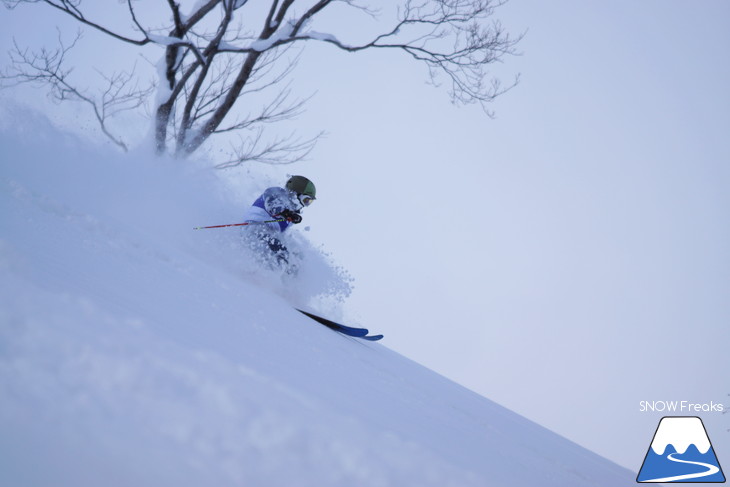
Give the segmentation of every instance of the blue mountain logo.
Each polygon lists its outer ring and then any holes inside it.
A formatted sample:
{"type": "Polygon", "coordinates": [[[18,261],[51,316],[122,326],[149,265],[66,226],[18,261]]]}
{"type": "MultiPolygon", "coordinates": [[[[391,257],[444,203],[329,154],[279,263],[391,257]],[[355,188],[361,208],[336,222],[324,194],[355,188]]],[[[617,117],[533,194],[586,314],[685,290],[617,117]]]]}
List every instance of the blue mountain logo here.
{"type": "Polygon", "coordinates": [[[685,482],[700,483],[722,483],[726,480],[701,419],[697,417],[665,417],[661,419],[636,480],[640,483],[667,483],[674,482],[681,483],[685,482]]]}

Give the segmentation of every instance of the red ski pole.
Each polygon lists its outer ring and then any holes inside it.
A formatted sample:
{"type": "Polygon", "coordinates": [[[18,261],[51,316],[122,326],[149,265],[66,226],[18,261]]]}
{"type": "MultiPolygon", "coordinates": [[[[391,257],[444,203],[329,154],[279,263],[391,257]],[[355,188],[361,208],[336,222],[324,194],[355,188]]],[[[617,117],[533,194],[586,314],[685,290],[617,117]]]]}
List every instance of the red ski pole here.
{"type": "Polygon", "coordinates": [[[274,223],[277,222],[286,221],[286,219],[277,219],[273,220],[263,221],[252,222],[248,222],[232,224],[218,225],[213,226],[193,227],[194,230],[204,229],[221,228],[227,227],[244,226],[254,224],[274,223]]]}

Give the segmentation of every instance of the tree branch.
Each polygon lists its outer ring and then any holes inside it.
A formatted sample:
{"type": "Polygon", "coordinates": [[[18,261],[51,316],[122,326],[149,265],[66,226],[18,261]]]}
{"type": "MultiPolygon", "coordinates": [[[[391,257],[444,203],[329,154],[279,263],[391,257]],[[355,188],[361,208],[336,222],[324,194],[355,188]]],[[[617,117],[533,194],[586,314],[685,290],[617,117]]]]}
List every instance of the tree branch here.
{"type": "Polygon", "coordinates": [[[311,152],[323,133],[319,133],[313,138],[304,140],[296,139],[292,135],[275,139],[267,143],[262,142],[263,131],[259,130],[252,138],[244,139],[242,138],[238,147],[234,147],[235,156],[229,160],[214,166],[218,169],[224,169],[238,166],[247,162],[257,162],[277,165],[282,164],[292,164],[304,160],[311,152]]]}
{"type": "Polygon", "coordinates": [[[134,81],[135,77],[134,70],[130,73],[115,73],[110,76],[101,75],[106,82],[106,88],[101,91],[100,99],[95,99],[70,83],[69,77],[73,70],[64,67],[66,56],[82,36],[77,35],[70,45],[65,46],[59,34],[59,48],[53,52],[43,49],[39,52],[22,51],[14,40],[14,48],[10,53],[13,69],[0,74],[0,80],[5,80],[15,84],[34,83],[48,84],[51,88],[50,96],[57,101],[73,100],[82,102],[90,106],[103,133],[115,144],[125,151],[129,150],[127,144],[119,137],[112,134],[107,125],[107,121],[115,115],[123,111],[133,110],[141,106],[151,91],[151,88],[139,89],[134,81]]]}
{"type": "MultiPolygon", "coordinates": [[[[59,0],[58,3],[51,0],[41,0],[46,4],[72,17],[76,20],[82,23],[100,31],[105,34],[124,42],[140,46],[145,45],[151,41],[145,34],[145,39],[135,39],[119,34],[108,29],[97,23],[86,18],[77,6],[68,0],[59,0]]],[[[36,3],[35,1],[23,0],[18,0],[12,3],[16,5],[20,3],[36,3]]],[[[130,3],[130,11],[133,11],[130,3]]],[[[144,35],[144,29],[141,29],[144,35]]]]}

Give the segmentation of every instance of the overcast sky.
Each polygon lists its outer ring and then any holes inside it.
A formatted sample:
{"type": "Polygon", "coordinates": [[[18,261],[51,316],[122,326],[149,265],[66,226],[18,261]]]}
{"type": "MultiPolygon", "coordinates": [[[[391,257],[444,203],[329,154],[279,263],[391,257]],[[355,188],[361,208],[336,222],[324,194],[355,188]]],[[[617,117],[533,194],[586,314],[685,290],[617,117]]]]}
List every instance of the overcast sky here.
{"type": "MultiPolygon", "coordinates": [[[[639,401],[684,400],[698,403],[723,402],[730,408],[730,353],[730,212],[730,4],[724,0],[622,0],[614,2],[513,0],[496,14],[513,34],[526,33],[519,57],[507,58],[497,71],[506,81],[521,72],[521,84],[492,104],[497,117],[491,120],[477,107],[453,107],[444,89],[427,85],[425,68],[396,53],[345,54],[327,46],[308,46],[293,79],[303,93],[318,91],[299,122],[305,130],[328,132],[306,163],[267,170],[271,174],[304,173],[316,182],[320,199],[304,213],[311,238],[322,243],[355,278],[355,294],[343,305],[346,318],[386,335],[385,345],[629,468],[637,471],[662,413],[639,413],[639,401]]],[[[0,12],[0,47],[6,52],[13,34],[21,41],[56,37],[52,27],[63,19],[47,8],[37,7],[0,12]]],[[[730,464],[729,416],[701,414],[722,464],[730,464]]],[[[59,108],[38,100],[34,103],[56,113],[59,108]]],[[[119,45],[119,57],[127,54],[129,46],[119,45]]]]}

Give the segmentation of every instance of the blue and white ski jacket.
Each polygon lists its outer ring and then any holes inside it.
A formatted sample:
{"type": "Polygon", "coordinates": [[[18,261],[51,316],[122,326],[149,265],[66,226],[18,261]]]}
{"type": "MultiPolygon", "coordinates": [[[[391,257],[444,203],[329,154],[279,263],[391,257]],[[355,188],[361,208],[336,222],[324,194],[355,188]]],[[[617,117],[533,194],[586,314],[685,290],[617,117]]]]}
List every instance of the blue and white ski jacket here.
{"type": "MultiPolygon", "coordinates": [[[[287,209],[298,213],[302,208],[295,193],[287,189],[279,187],[270,187],[264,191],[262,195],[257,199],[247,211],[244,216],[245,222],[264,222],[270,220],[277,219],[282,212],[287,209]]],[[[283,232],[293,224],[288,221],[280,221],[282,222],[262,223],[255,227],[263,227],[272,232],[283,232]]]]}

